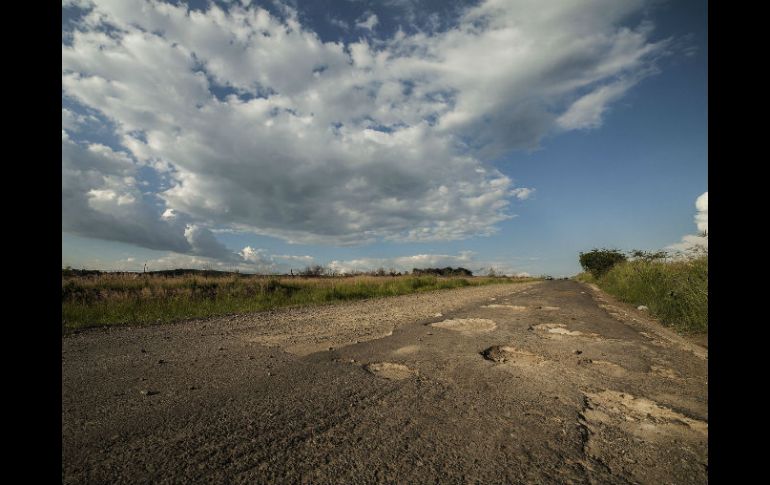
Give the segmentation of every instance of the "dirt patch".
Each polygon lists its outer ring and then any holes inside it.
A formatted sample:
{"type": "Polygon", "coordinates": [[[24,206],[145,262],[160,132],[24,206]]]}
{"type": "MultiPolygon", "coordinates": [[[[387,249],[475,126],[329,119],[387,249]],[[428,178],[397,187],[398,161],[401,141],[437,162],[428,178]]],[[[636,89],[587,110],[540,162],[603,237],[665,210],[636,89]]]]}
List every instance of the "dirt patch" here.
{"type": "Polygon", "coordinates": [[[348,304],[297,308],[211,319],[207,322],[194,322],[192,326],[207,325],[225,327],[229,331],[237,331],[243,340],[268,346],[278,346],[290,353],[302,356],[326,350],[330,347],[339,348],[359,342],[376,340],[391,335],[393,331],[406,323],[421,319],[438,318],[470,304],[487,303],[489,298],[506,296],[532,286],[537,283],[522,283],[513,285],[504,284],[443,290],[392,297],[359,301],[348,304]]]}
{"type": "Polygon", "coordinates": [[[613,390],[605,390],[595,393],[585,393],[585,407],[580,417],[580,423],[585,429],[583,451],[591,461],[600,463],[614,474],[621,474],[632,483],[669,483],[698,484],[707,483],[707,454],[708,426],[706,422],[691,418],[659,404],[652,400],[613,390]]]}
{"type": "Polygon", "coordinates": [[[467,319],[449,319],[430,324],[431,326],[450,330],[468,333],[488,332],[494,330],[497,326],[494,320],[478,318],[469,318],[467,319]]]}
{"type": "Polygon", "coordinates": [[[418,372],[402,364],[386,362],[379,363],[372,363],[365,366],[365,370],[379,377],[390,380],[403,380],[414,376],[418,374],[418,372]]]}
{"type": "Polygon", "coordinates": [[[397,355],[406,355],[416,353],[420,351],[421,347],[418,345],[407,345],[396,350],[392,352],[397,355]]]}
{"type": "Polygon", "coordinates": [[[679,379],[680,377],[674,370],[667,367],[662,366],[658,365],[652,365],[650,371],[651,373],[656,374],[663,377],[671,379],[679,379]]]}
{"type": "Polygon", "coordinates": [[[540,324],[533,327],[537,331],[553,334],[570,336],[574,336],[587,337],[594,338],[599,337],[598,334],[592,333],[586,333],[567,329],[565,324],[547,323],[545,324],[540,324]]]}
{"type": "Polygon", "coordinates": [[[500,304],[492,304],[488,305],[482,305],[482,308],[505,308],[517,311],[522,311],[527,309],[527,307],[518,305],[500,304]]]}
{"type": "Polygon", "coordinates": [[[706,422],[690,418],[648,399],[612,390],[605,390],[598,393],[585,393],[589,403],[583,414],[585,420],[588,424],[618,427],[644,441],[668,441],[677,437],[691,440],[707,438],[708,432],[708,426],[706,422]]]}
{"type": "Polygon", "coordinates": [[[509,363],[525,365],[537,365],[545,361],[540,355],[538,355],[508,346],[492,346],[480,353],[486,359],[498,363],[509,363]]]}
{"type": "Polygon", "coordinates": [[[628,371],[623,367],[619,365],[612,362],[601,360],[593,360],[589,363],[600,372],[606,375],[614,377],[623,377],[627,375],[628,371]]]}

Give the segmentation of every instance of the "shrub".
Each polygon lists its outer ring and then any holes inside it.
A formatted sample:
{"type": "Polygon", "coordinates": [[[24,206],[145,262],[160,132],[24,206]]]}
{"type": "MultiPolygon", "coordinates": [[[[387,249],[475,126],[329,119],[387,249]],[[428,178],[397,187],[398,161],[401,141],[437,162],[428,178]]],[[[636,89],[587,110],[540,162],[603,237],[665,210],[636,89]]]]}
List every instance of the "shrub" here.
{"type": "Polygon", "coordinates": [[[588,252],[581,252],[579,257],[580,263],[584,270],[589,271],[596,279],[607,273],[615,264],[626,261],[626,257],[621,251],[614,249],[594,249],[588,252]]]}

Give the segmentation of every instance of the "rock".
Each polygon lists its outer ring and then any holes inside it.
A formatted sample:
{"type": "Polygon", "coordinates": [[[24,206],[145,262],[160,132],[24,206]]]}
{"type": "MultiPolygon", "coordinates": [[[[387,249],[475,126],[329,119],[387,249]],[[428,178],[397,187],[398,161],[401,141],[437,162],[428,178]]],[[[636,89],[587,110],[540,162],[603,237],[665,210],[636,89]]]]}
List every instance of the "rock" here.
{"type": "Polygon", "coordinates": [[[164,364],[167,362],[163,359],[159,359],[161,360],[158,360],[158,364],[164,364]]]}
{"type": "Polygon", "coordinates": [[[155,391],[151,390],[143,389],[144,390],[140,390],[140,394],[146,396],[150,396],[159,394],[159,391],[155,391]]]}
{"type": "Polygon", "coordinates": [[[649,308],[647,306],[643,305],[639,305],[637,308],[637,310],[642,311],[649,311],[649,308]]]}
{"type": "Polygon", "coordinates": [[[267,374],[267,376],[272,376],[272,373],[268,371],[267,374]]]}
{"type": "Polygon", "coordinates": [[[582,354],[582,350],[576,350],[578,349],[574,350],[574,353],[578,355],[582,354]]]}

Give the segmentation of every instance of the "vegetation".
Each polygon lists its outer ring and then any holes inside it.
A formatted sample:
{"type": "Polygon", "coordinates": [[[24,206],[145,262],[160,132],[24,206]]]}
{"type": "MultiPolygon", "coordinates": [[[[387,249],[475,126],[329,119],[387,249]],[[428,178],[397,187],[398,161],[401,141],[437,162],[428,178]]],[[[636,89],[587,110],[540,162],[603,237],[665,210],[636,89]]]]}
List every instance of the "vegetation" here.
{"type": "Polygon", "coordinates": [[[664,252],[631,251],[631,260],[625,260],[614,264],[604,273],[598,277],[590,271],[577,275],[576,280],[596,284],[605,291],[622,301],[637,305],[646,305],[651,314],[659,318],[664,325],[670,326],[682,333],[699,333],[708,331],[708,257],[707,250],[692,254],[685,258],[672,259],[664,252]]]}
{"type": "Polygon", "coordinates": [[[626,257],[621,251],[614,249],[594,249],[588,252],[581,252],[579,256],[580,263],[583,268],[596,278],[600,277],[609,271],[615,264],[626,261],[626,257]]]}
{"type": "MultiPolygon", "coordinates": [[[[427,268],[421,269],[415,268],[411,271],[413,275],[432,275],[449,277],[447,276],[454,276],[471,277],[473,273],[469,270],[461,267],[456,268],[448,267],[443,268],[427,268]]],[[[491,272],[490,277],[495,277],[496,275],[492,269],[491,272]]]]}
{"type": "Polygon", "coordinates": [[[422,291],[525,281],[532,278],[438,277],[433,275],[403,276],[302,277],[245,275],[233,273],[181,270],[153,273],[105,273],[62,270],[62,325],[64,331],[93,326],[131,324],[150,324],[236,313],[263,311],[280,307],[314,305],[369,298],[402,295],[422,291]]]}

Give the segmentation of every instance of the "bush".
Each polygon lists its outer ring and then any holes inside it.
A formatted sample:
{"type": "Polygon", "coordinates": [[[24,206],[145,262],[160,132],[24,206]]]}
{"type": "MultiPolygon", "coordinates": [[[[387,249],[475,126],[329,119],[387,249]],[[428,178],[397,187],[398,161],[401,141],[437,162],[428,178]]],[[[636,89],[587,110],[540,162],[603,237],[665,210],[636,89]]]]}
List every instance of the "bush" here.
{"type": "Polygon", "coordinates": [[[579,257],[580,263],[584,270],[589,271],[596,279],[605,274],[615,265],[626,260],[626,256],[620,251],[615,249],[594,249],[588,252],[581,252],[579,257]]]}
{"type": "Polygon", "coordinates": [[[659,260],[640,259],[616,265],[597,282],[603,290],[623,301],[636,305],[646,305],[653,315],[661,319],[662,323],[685,333],[708,331],[708,256],[703,256],[695,259],[666,262],[659,260]]]}

